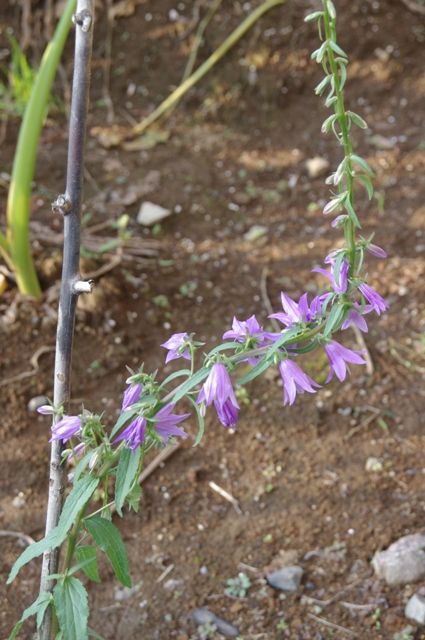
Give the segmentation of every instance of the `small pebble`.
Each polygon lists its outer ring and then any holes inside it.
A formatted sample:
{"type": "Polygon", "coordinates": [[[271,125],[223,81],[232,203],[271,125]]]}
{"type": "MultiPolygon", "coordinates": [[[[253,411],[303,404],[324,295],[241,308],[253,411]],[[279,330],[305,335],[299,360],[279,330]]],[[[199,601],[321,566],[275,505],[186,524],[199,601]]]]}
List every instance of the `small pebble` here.
{"type": "Polygon", "coordinates": [[[191,617],[194,623],[199,626],[209,624],[213,624],[217,629],[217,631],[226,637],[238,637],[240,633],[238,628],[215,615],[213,612],[206,608],[197,608],[192,613],[191,617]]]}
{"type": "Polygon", "coordinates": [[[300,585],[304,572],[302,568],[298,566],[288,566],[277,570],[267,575],[266,574],[266,579],[270,586],[276,589],[287,592],[293,593],[297,591],[300,585]]]}
{"type": "Polygon", "coordinates": [[[405,608],[405,616],[420,625],[425,625],[425,597],[419,594],[420,593],[415,593],[409,600],[405,608]]]}

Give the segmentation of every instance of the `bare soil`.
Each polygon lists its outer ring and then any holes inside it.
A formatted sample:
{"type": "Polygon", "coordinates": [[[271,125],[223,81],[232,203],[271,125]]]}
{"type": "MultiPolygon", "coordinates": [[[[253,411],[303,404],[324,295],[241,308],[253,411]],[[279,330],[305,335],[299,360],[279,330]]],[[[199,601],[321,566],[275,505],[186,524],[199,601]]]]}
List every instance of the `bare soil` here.
{"type": "MultiPolygon", "coordinates": [[[[374,320],[365,339],[375,367],[372,376],[356,366],[344,386],[334,382],[311,397],[300,397],[293,408],[284,408],[277,374],[248,386],[238,430],[231,434],[209,416],[205,437],[197,449],[188,441],[145,481],[140,512],[116,521],[128,546],[135,591],[123,593],[105,562],[100,565],[104,583],[90,587],[91,624],[103,637],[154,640],[199,638],[189,614],[202,605],[239,627],[242,639],[310,640],[354,638],[389,640],[409,624],[403,614],[406,600],[420,585],[390,588],[374,576],[369,561],[376,550],[424,527],[424,304],[425,136],[423,125],[425,86],[423,19],[398,0],[355,2],[339,1],[340,41],[351,57],[347,104],[366,118],[371,129],[356,135],[357,147],[375,169],[378,197],[370,203],[360,194],[364,236],[376,231],[376,242],[390,251],[387,262],[369,261],[370,280],[391,304],[387,316],[374,320]],[[288,563],[301,565],[305,572],[299,593],[285,596],[267,586],[263,576],[268,567],[288,563]],[[253,584],[242,599],[225,596],[226,580],[243,571],[253,584]],[[242,513],[210,489],[212,480],[238,499],[242,513]],[[366,461],[373,457],[381,463],[381,471],[366,471],[366,461]]],[[[304,161],[318,155],[335,167],[340,154],[333,141],[319,134],[326,113],[313,91],[321,72],[308,58],[317,44],[314,29],[302,23],[310,3],[298,0],[267,15],[162,124],[170,139],[147,150],[105,150],[92,135],[88,140],[85,221],[100,244],[117,233],[106,224],[127,212],[132,236],[122,263],[98,278],[94,296],[80,301],[77,317],[73,371],[73,411],[81,405],[116,416],[126,376],[125,365],[162,369],[164,353],[158,346],[174,331],[189,331],[213,346],[235,315],[243,319],[254,313],[266,323],[266,295],[277,310],[282,288],[295,297],[321,285],[311,270],[340,239],[320,213],[327,191],[322,177],[310,179],[304,161]],[[146,199],[173,210],[155,237],[135,222],[138,207],[146,199]],[[257,223],[268,231],[254,242],[243,235],[257,223]]],[[[1,382],[0,529],[23,532],[38,539],[43,533],[49,450],[47,420],[26,408],[31,397],[51,394],[62,224],[49,213],[51,199],[63,190],[66,155],[66,121],[62,114],[52,114],[43,133],[33,197],[32,228],[34,253],[45,293],[40,304],[23,299],[12,286],[0,297],[1,382]]],[[[113,59],[110,89],[117,125],[140,120],[180,81],[191,41],[168,16],[175,2],[139,3],[132,16],[116,19],[112,42],[113,59]]],[[[0,589],[0,636],[5,637],[22,609],[35,599],[40,563],[33,561],[11,587],[0,589]]],[[[107,125],[102,99],[105,18],[101,15],[96,30],[90,127],[107,125]]],[[[203,60],[246,15],[241,2],[225,3],[210,26],[200,55],[203,60]]],[[[2,584],[22,547],[19,538],[1,537],[0,571],[2,584]]],[[[10,172],[18,124],[10,118],[2,148],[1,171],[10,172]]],[[[113,256],[86,252],[81,266],[86,274],[108,263],[113,256]]],[[[16,9],[1,7],[1,24],[18,28],[16,9]]],[[[316,354],[306,365],[323,381],[325,362],[316,354]]],[[[192,3],[182,2],[177,7],[181,16],[192,19],[192,3]]],[[[68,79],[72,67],[70,47],[65,68],[68,79]]],[[[411,639],[425,638],[413,624],[411,639]]],[[[3,211],[7,191],[0,185],[3,211]]]]}

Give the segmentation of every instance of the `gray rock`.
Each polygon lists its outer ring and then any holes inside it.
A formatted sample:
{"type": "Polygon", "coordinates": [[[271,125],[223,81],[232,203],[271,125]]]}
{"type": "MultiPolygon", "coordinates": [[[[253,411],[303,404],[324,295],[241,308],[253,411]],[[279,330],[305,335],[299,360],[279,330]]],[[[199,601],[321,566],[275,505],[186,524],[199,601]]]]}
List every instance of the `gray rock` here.
{"type": "Polygon", "coordinates": [[[406,605],[405,610],[405,616],[420,625],[425,625],[425,597],[419,593],[415,593],[409,600],[406,605]]]}
{"type": "Polygon", "coordinates": [[[217,631],[226,637],[238,637],[240,633],[238,628],[222,619],[217,616],[207,608],[197,608],[192,612],[191,617],[194,623],[199,626],[202,625],[211,624],[215,625],[217,631]]]}
{"type": "Polygon", "coordinates": [[[317,156],[307,160],[305,163],[309,178],[314,179],[326,175],[327,172],[330,166],[330,164],[328,160],[322,157],[317,156]]]}
{"type": "Polygon", "coordinates": [[[279,590],[293,593],[297,591],[300,585],[304,572],[302,568],[298,566],[288,566],[277,570],[267,575],[266,574],[266,579],[270,586],[279,590]]]}
{"type": "Polygon", "coordinates": [[[401,538],[384,551],[376,552],[372,560],[372,565],[377,576],[385,580],[388,585],[393,585],[406,584],[418,581],[425,577],[425,535],[419,533],[415,533],[401,538]]]}
{"type": "Polygon", "coordinates": [[[144,201],[141,206],[137,216],[137,222],[147,226],[151,226],[159,222],[165,218],[171,215],[172,212],[168,209],[162,207],[151,202],[144,201]]]}
{"type": "Polygon", "coordinates": [[[49,404],[49,400],[46,396],[40,395],[41,396],[36,396],[30,399],[27,405],[27,407],[28,411],[33,412],[37,411],[38,408],[44,405],[49,404]]]}

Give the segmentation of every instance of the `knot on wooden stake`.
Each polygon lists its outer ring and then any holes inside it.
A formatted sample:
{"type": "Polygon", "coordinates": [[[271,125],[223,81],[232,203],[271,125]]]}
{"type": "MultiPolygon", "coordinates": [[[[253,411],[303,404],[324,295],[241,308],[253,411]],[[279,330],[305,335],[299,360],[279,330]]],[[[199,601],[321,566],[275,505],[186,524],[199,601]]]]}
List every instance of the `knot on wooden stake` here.
{"type": "Polygon", "coordinates": [[[87,9],[85,9],[80,12],[74,15],[72,19],[74,24],[80,26],[83,32],[88,32],[91,26],[92,22],[92,17],[90,11],[87,9]]]}
{"type": "Polygon", "coordinates": [[[72,287],[73,293],[77,294],[86,293],[91,293],[95,284],[94,280],[90,280],[83,281],[85,280],[79,280],[75,281],[72,287]]]}
{"type": "Polygon", "coordinates": [[[72,202],[65,194],[61,194],[56,198],[52,204],[52,213],[59,214],[64,216],[68,214],[71,210],[72,206],[72,202]]]}

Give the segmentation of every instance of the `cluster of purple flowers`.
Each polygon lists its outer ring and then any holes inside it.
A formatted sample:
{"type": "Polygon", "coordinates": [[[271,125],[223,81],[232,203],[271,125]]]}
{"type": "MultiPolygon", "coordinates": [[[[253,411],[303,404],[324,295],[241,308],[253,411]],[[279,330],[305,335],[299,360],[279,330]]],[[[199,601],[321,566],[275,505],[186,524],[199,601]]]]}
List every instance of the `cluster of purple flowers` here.
{"type": "MultiPolygon", "coordinates": [[[[223,340],[230,340],[244,345],[245,349],[263,349],[263,353],[293,327],[317,329],[320,333],[320,325],[326,318],[326,309],[339,297],[357,291],[358,299],[353,302],[341,325],[342,330],[353,325],[367,333],[368,326],[364,316],[373,311],[379,315],[387,309],[387,304],[377,291],[367,284],[350,278],[350,265],[343,250],[335,250],[324,259],[328,269],[316,268],[312,270],[325,276],[331,285],[331,289],[313,298],[309,304],[307,293],[303,294],[297,302],[285,293],[281,294],[282,311],[269,315],[283,325],[282,331],[273,333],[264,330],[254,315],[243,321],[233,317],[232,328],[223,334],[223,340]]],[[[175,414],[173,403],[159,404],[145,413],[136,406],[143,396],[144,386],[139,382],[129,382],[123,396],[121,413],[128,412],[133,419],[114,439],[113,444],[124,441],[130,449],[135,449],[144,443],[148,436],[164,443],[171,437],[187,437],[187,433],[177,425],[187,419],[190,414],[175,414]]],[[[218,355],[213,358],[208,375],[199,392],[196,401],[200,408],[200,414],[205,415],[206,407],[214,405],[219,420],[226,427],[233,427],[237,424],[240,409],[225,360],[218,355]]],[[[284,405],[293,405],[298,393],[315,393],[321,386],[305,372],[295,360],[297,353],[296,344],[287,349],[279,347],[275,353],[282,382],[284,405]]],[[[336,376],[342,383],[348,374],[348,364],[360,365],[365,363],[362,353],[348,348],[336,341],[322,336],[318,340],[323,344],[329,363],[329,370],[326,383],[336,376]]],[[[186,332],[174,334],[160,346],[167,350],[166,363],[181,358],[191,361],[193,349],[191,338],[186,332]]],[[[52,426],[52,440],[60,440],[64,442],[82,434],[82,417],[65,415],[52,426]]],[[[382,248],[369,243],[365,247],[374,257],[383,258],[387,255],[382,248]]],[[[259,362],[257,353],[244,359],[254,366],[259,362]]],[[[39,409],[39,413],[48,414],[53,412],[52,407],[44,406],[39,409]]]]}

